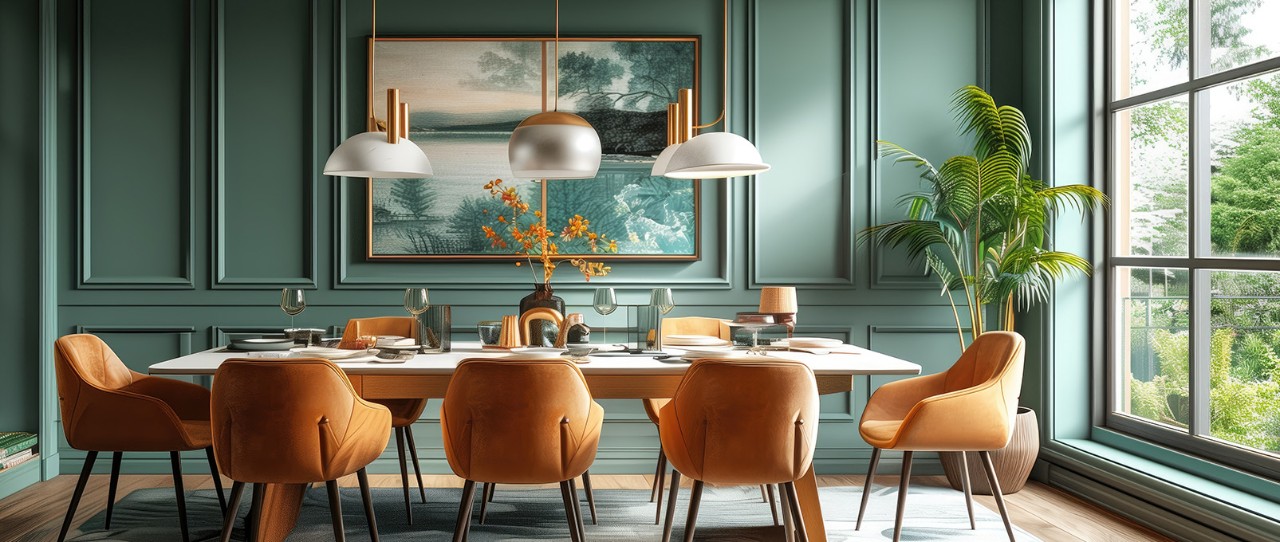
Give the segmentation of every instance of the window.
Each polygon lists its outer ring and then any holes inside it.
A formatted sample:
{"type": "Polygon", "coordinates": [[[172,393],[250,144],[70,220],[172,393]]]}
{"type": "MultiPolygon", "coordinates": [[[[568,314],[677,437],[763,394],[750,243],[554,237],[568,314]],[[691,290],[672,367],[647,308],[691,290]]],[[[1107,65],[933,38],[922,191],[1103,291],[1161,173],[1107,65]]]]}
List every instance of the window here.
{"type": "Polygon", "coordinates": [[[1109,72],[1107,107],[1110,215],[1107,250],[1109,361],[1108,426],[1270,476],[1280,475],[1280,34],[1273,27],[1280,18],[1280,0],[1113,0],[1109,3],[1108,38],[1109,72]]]}

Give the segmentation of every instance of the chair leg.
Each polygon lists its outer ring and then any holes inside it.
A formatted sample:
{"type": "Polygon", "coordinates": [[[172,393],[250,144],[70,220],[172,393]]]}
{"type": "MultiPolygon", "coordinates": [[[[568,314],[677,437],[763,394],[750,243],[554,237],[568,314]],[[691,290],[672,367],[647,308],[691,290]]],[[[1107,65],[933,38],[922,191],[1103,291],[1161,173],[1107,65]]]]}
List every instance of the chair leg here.
{"type": "Polygon", "coordinates": [[[406,438],[416,477],[422,504],[426,503],[424,483],[422,478],[418,456],[411,426],[406,426],[403,430],[406,438]]]}
{"type": "Polygon", "coordinates": [[[358,480],[365,513],[372,542],[379,542],[379,537],[367,473],[365,468],[361,468],[356,472],[358,480]]]}
{"type": "Polygon", "coordinates": [[[114,503],[117,491],[118,481],[122,457],[122,452],[118,451],[113,453],[106,512],[104,523],[104,529],[110,529],[114,503]]]}
{"type": "Polygon", "coordinates": [[[410,496],[409,486],[405,453],[404,428],[393,428],[397,445],[398,458],[399,462],[405,506],[408,524],[413,524],[413,517],[410,496]]]}
{"type": "Polygon", "coordinates": [[[792,516],[796,534],[796,538],[801,542],[807,542],[807,534],[802,514],[799,505],[798,495],[793,482],[786,482],[783,486],[787,492],[789,509],[792,516]]]}
{"type": "Polygon", "coordinates": [[[63,542],[67,535],[75,513],[89,477],[98,452],[96,451],[89,451],[86,455],[84,465],[76,486],[58,538],[58,542],[63,542]]]}
{"type": "Polygon", "coordinates": [[[205,448],[206,455],[210,466],[210,470],[222,513],[224,517],[227,515],[228,509],[220,473],[216,461],[213,448],[211,446],[205,448]]]}
{"type": "Polygon", "coordinates": [[[569,529],[571,542],[580,542],[580,538],[581,534],[578,530],[578,524],[574,510],[577,506],[576,498],[567,480],[560,482],[561,493],[569,529]]]}
{"type": "Polygon", "coordinates": [[[774,489],[774,487],[771,483],[766,485],[762,485],[762,490],[766,490],[768,498],[768,502],[773,520],[774,527],[779,525],[779,519],[777,510],[774,489]]]}
{"type": "Polygon", "coordinates": [[[903,521],[906,501],[909,485],[911,470],[911,464],[913,455],[913,451],[905,451],[902,460],[903,461],[901,475],[894,530],[893,541],[899,542],[901,535],[903,521]]]}
{"type": "Polygon", "coordinates": [[[769,502],[769,501],[765,484],[761,484],[759,487],[763,504],[769,502]]]}
{"type": "Polygon", "coordinates": [[[665,455],[660,445],[659,454],[655,466],[655,473],[653,482],[651,488],[651,497],[649,502],[653,503],[657,500],[661,492],[660,481],[665,475],[663,471],[663,464],[665,459],[665,455]]]}
{"type": "Polygon", "coordinates": [[[660,523],[662,516],[662,503],[664,482],[666,478],[667,464],[667,459],[664,452],[660,447],[658,462],[658,469],[655,481],[655,485],[657,497],[656,502],[655,526],[660,523]]]}
{"type": "Polygon", "coordinates": [[[962,486],[971,527],[971,530],[976,530],[976,523],[973,510],[973,506],[971,482],[968,468],[966,451],[960,451],[960,457],[962,486]]]}
{"type": "Polygon", "coordinates": [[[220,542],[229,542],[236,517],[236,513],[240,505],[245,484],[239,481],[233,481],[231,492],[229,507],[230,513],[224,514],[224,519],[222,531],[220,537],[220,542]]]}
{"type": "Polygon", "coordinates": [[[677,498],[680,481],[680,474],[678,470],[672,469],[669,495],[665,520],[663,528],[662,542],[670,542],[677,498]]]}
{"type": "Polygon", "coordinates": [[[1001,515],[1007,533],[1009,537],[1010,542],[1016,542],[1014,531],[1008,515],[1006,507],[1000,487],[995,472],[993,464],[988,451],[981,451],[980,454],[989,484],[1001,515]]]}
{"type": "Polygon", "coordinates": [[[581,506],[577,496],[578,490],[576,480],[572,478],[568,480],[568,481],[574,506],[573,507],[573,511],[578,525],[579,541],[584,542],[585,540],[585,526],[581,512],[581,506]]]}
{"type": "Polygon", "coordinates": [[[177,502],[180,526],[183,542],[188,542],[189,538],[185,498],[181,467],[180,452],[176,451],[170,451],[172,473],[174,482],[175,494],[177,502]]]}
{"type": "Polygon", "coordinates": [[[481,504],[479,515],[479,522],[482,526],[486,523],[487,515],[487,504],[492,501],[490,496],[497,484],[491,483],[483,483],[482,485],[480,502],[481,504]]]}
{"type": "Polygon", "coordinates": [[[459,506],[459,511],[453,538],[453,542],[462,542],[465,538],[470,522],[470,518],[475,492],[475,481],[470,480],[466,480],[463,487],[462,496],[459,506]]]}
{"type": "Polygon", "coordinates": [[[697,517],[704,483],[700,480],[694,480],[693,487],[691,493],[684,535],[684,542],[693,542],[697,517]]]}
{"type": "Polygon", "coordinates": [[[262,511],[264,504],[266,485],[265,483],[255,483],[253,486],[253,493],[250,510],[249,514],[246,519],[246,530],[249,532],[248,541],[256,541],[260,538],[258,536],[262,511]]]}
{"type": "Polygon", "coordinates": [[[332,526],[334,531],[335,540],[338,542],[345,542],[345,531],[343,523],[340,498],[339,488],[336,480],[330,480],[326,482],[326,487],[330,508],[332,526]]]}
{"type": "Polygon", "coordinates": [[[860,529],[871,491],[873,478],[876,472],[881,452],[880,448],[873,448],[863,492],[861,498],[861,503],[855,527],[855,531],[860,529]]]}
{"type": "Polygon", "coordinates": [[[783,526],[785,530],[785,538],[786,542],[795,542],[795,532],[792,515],[790,511],[789,501],[790,501],[784,488],[779,488],[779,496],[782,512],[783,526]]]}
{"type": "Polygon", "coordinates": [[[591,485],[589,470],[582,473],[582,479],[584,488],[593,525],[598,525],[598,522],[596,518],[596,507],[593,493],[591,485]]]}

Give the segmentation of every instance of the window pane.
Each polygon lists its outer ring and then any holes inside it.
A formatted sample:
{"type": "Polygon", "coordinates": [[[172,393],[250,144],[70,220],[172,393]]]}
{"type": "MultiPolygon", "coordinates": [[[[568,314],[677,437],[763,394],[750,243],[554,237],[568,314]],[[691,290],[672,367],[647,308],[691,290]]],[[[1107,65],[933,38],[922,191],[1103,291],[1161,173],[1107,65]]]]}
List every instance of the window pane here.
{"type": "Polygon", "coordinates": [[[1188,333],[1189,326],[1188,273],[1186,269],[1120,267],[1115,270],[1118,319],[1116,359],[1120,386],[1118,399],[1115,403],[1118,411],[1159,423],[1184,428],[1188,421],[1189,348],[1188,333]]]}
{"type": "Polygon", "coordinates": [[[1216,256],[1280,257],[1280,72],[1221,86],[1208,91],[1211,123],[1212,169],[1210,218],[1211,226],[1210,236],[1212,253],[1216,256]]]}
{"type": "Polygon", "coordinates": [[[1113,191],[1117,226],[1115,230],[1117,255],[1152,256],[1186,256],[1188,252],[1188,116],[1187,99],[1185,95],[1119,112],[1115,116],[1114,182],[1113,191]]]}
{"type": "Polygon", "coordinates": [[[1275,31],[1275,23],[1280,20],[1280,0],[1211,0],[1211,57],[1212,71],[1220,71],[1280,55],[1280,33],[1275,31]]]}
{"type": "Polygon", "coordinates": [[[1210,364],[1210,436],[1244,446],[1280,455],[1280,381],[1277,374],[1280,369],[1280,273],[1258,272],[1214,271],[1211,275],[1212,334],[1210,364]]]}
{"type": "Polygon", "coordinates": [[[1114,46],[1115,96],[1119,99],[1187,81],[1189,69],[1188,1],[1184,0],[1119,0],[1114,3],[1116,14],[1114,25],[1116,34],[1114,46]]]}

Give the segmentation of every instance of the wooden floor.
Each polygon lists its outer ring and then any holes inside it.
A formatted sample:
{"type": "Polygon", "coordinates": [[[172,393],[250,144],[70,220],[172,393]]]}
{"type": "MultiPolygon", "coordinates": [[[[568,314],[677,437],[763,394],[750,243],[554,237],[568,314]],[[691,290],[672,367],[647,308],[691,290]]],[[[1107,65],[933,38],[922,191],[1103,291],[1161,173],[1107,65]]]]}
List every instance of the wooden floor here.
{"type": "MultiPolygon", "coordinates": [[[[1046,542],[1115,541],[1163,541],[1167,539],[1098,508],[1036,482],[1030,482],[1023,490],[1006,498],[1012,522],[1046,542]]],[[[55,541],[76,481],[76,476],[64,475],[50,481],[38,484],[0,501],[0,541],[55,541]]],[[[79,508],[75,525],[105,509],[108,480],[106,475],[99,475],[90,480],[79,508]]],[[[634,489],[650,487],[652,476],[630,475],[598,475],[591,478],[596,489],[634,489]]],[[[119,484],[118,499],[137,489],[173,486],[169,475],[121,475],[119,484]]],[[[839,486],[862,487],[862,476],[818,476],[820,487],[839,486]]],[[[461,487],[461,480],[453,476],[423,476],[429,487],[461,487]]],[[[184,477],[184,485],[188,490],[213,488],[211,476],[193,476],[184,477]]],[[[370,475],[371,486],[380,487],[400,487],[399,475],[370,475]]],[[[914,477],[911,483],[923,485],[946,485],[943,477],[914,477]]],[[[978,496],[975,500],[992,510],[996,510],[993,498],[978,496]]],[[[879,476],[876,484],[897,484],[897,477],[879,476]]],[[[343,480],[343,485],[354,486],[355,480],[343,480]]]]}

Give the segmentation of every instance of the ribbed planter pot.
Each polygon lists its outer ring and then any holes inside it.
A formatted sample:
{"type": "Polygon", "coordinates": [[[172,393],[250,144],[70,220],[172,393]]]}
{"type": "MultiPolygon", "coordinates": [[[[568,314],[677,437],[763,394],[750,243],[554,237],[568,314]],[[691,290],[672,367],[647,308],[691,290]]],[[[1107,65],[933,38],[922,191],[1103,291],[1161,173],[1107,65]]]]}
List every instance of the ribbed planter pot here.
{"type": "MultiPolygon", "coordinates": [[[[1003,494],[1012,494],[1022,489],[1026,483],[1038,455],[1039,447],[1039,434],[1037,417],[1033,410],[1023,407],[1018,407],[1013,434],[1009,444],[1003,450],[995,450],[990,453],[995,472],[1003,494]]],[[[971,451],[967,456],[973,494],[992,495],[979,454],[971,451]]],[[[953,489],[962,490],[962,473],[960,461],[961,454],[957,452],[944,452],[939,454],[946,478],[953,489]]]]}

